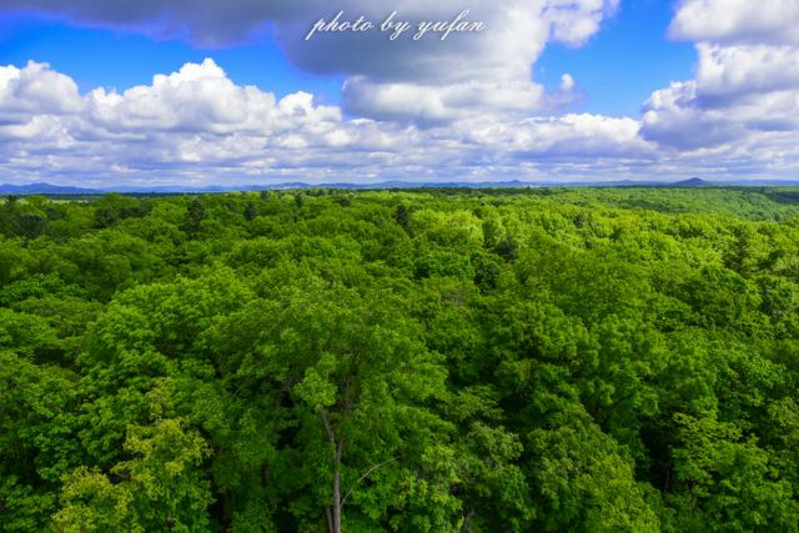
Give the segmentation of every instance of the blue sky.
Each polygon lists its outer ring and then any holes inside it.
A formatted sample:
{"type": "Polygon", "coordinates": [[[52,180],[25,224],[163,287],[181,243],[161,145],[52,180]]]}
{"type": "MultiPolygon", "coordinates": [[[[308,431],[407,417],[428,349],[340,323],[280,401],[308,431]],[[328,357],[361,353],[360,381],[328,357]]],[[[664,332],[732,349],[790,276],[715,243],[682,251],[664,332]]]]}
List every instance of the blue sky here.
{"type": "Polygon", "coordinates": [[[217,48],[204,47],[185,41],[156,39],[120,29],[87,28],[49,17],[23,13],[6,13],[0,23],[2,43],[0,50],[0,64],[13,64],[21,68],[30,60],[48,63],[55,69],[69,74],[83,91],[100,86],[114,87],[121,90],[150,82],[155,73],[176,71],[187,62],[200,62],[207,57],[213,57],[238,84],[253,84],[282,96],[300,89],[308,90],[332,102],[338,101],[343,78],[339,76],[323,77],[306,73],[292,66],[283,56],[275,44],[271,31],[267,28],[239,44],[217,48]]]}
{"type": "Polygon", "coordinates": [[[430,2],[398,0],[391,6],[363,0],[344,0],[331,10],[312,0],[275,0],[261,4],[240,0],[203,5],[167,0],[155,8],[146,3],[38,0],[35,14],[20,0],[0,0],[0,168],[10,180],[94,184],[149,184],[408,179],[413,180],[531,180],[680,179],[684,177],[796,179],[797,155],[792,142],[799,105],[799,49],[794,29],[799,22],[799,9],[790,2],[755,4],[730,0],[547,0],[490,5],[476,0],[430,2]],[[392,44],[380,34],[320,34],[308,41],[302,39],[313,22],[343,9],[346,18],[361,14],[376,22],[393,9],[410,21],[446,20],[465,7],[487,26],[483,32],[455,34],[446,41],[400,39],[392,44]]]}
{"type": "Polygon", "coordinates": [[[633,0],[622,4],[616,15],[605,21],[603,29],[586,44],[578,48],[557,44],[547,48],[536,65],[536,77],[552,88],[559,83],[559,73],[568,72],[578,81],[586,93],[584,109],[591,112],[613,115],[633,115],[639,112],[642,104],[653,91],[666,86],[672,81],[690,79],[696,56],[692,43],[676,41],[667,37],[667,31],[674,9],[674,3],[667,0],[633,0]]]}

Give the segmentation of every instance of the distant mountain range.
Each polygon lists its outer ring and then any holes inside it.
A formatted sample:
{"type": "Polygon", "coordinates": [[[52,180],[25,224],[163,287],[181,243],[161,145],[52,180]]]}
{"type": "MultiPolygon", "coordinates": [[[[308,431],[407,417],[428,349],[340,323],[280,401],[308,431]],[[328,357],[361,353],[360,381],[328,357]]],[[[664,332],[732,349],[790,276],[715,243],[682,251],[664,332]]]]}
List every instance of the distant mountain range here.
{"type": "Polygon", "coordinates": [[[52,185],[48,183],[35,183],[31,184],[21,185],[6,184],[0,185],[0,194],[26,195],[37,194],[59,194],[68,195],[91,194],[97,194],[101,192],[97,190],[77,187],[52,185]]]}
{"type": "Polygon", "coordinates": [[[626,180],[602,182],[585,182],[581,181],[567,182],[525,182],[516,180],[499,182],[427,182],[391,181],[369,184],[341,183],[310,184],[302,182],[292,182],[270,185],[218,186],[193,187],[177,185],[173,186],[87,188],[72,186],[61,186],[43,182],[22,185],[6,184],[0,185],[0,195],[96,195],[114,192],[132,194],[220,193],[242,191],[301,189],[317,188],[354,189],[360,190],[369,189],[448,188],[517,188],[540,187],[693,187],[724,186],[799,186],[799,180],[745,180],[718,182],[707,181],[696,177],[685,180],[674,182],[659,182],[626,180]]]}

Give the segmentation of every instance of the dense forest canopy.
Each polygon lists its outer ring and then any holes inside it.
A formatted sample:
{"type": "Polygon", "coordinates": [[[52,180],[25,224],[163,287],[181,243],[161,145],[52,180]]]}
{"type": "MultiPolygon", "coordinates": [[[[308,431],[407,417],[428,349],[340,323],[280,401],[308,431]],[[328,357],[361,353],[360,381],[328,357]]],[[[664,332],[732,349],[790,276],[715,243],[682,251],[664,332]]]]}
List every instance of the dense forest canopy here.
{"type": "Polygon", "coordinates": [[[799,191],[788,189],[651,189],[608,189],[351,191],[318,190],[143,198],[114,195],[66,202],[42,197],[8,198],[0,206],[0,529],[13,532],[202,531],[525,531],[620,532],[799,531],[799,203],[799,191]]]}

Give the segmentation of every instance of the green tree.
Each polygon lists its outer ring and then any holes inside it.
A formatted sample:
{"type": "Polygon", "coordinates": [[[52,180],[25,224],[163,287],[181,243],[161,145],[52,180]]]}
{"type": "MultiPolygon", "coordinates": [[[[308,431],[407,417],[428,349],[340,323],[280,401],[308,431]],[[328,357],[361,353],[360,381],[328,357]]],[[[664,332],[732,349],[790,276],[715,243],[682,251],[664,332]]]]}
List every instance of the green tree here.
{"type": "Polygon", "coordinates": [[[190,238],[196,238],[202,229],[202,223],[207,217],[205,208],[199,198],[194,198],[189,204],[181,228],[190,238]]]}

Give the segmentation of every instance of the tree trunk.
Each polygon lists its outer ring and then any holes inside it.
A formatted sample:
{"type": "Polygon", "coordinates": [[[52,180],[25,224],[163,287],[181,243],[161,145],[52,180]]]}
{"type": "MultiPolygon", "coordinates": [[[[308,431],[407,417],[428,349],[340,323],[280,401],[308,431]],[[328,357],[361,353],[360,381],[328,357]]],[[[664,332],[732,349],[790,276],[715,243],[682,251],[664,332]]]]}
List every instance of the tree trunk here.
{"type": "Polygon", "coordinates": [[[340,472],[337,468],[334,474],[333,489],[332,521],[332,533],[341,533],[341,515],[340,492],[340,472]]]}
{"type": "Polygon", "coordinates": [[[341,516],[342,506],[341,497],[340,474],[341,457],[343,449],[343,441],[339,440],[335,448],[334,461],[335,466],[333,482],[332,524],[331,525],[331,529],[332,533],[341,533],[341,516]]]}
{"type": "Polygon", "coordinates": [[[340,479],[341,465],[344,443],[344,439],[337,439],[329,420],[326,412],[323,408],[320,412],[320,416],[324,426],[326,434],[332,447],[334,464],[334,473],[332,491],[332,500],[331,505],[326,509],[329,528],[330,533],[341,533],[341,515],[342,505],[340,479]]]}

